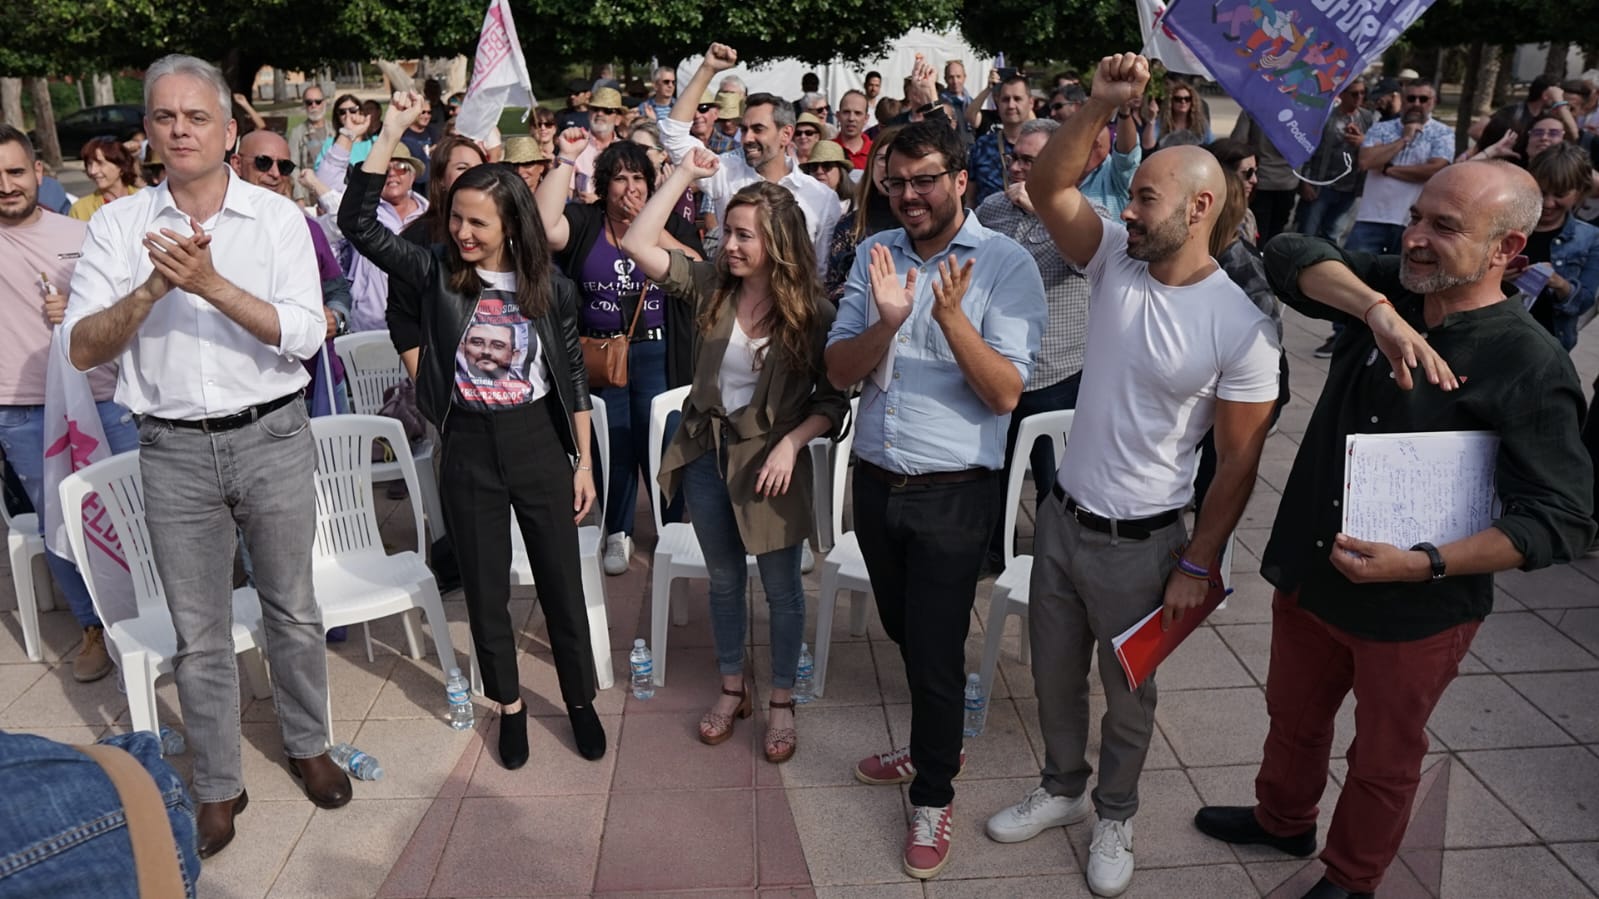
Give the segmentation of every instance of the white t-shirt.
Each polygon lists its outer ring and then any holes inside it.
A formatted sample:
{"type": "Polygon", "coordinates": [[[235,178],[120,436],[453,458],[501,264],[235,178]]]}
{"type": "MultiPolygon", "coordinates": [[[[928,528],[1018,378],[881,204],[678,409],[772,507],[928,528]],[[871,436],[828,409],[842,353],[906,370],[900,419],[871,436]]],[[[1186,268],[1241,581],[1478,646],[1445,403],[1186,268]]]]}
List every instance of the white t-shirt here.
{"type": "Polygon", "coordinates": [[[1184,506],[1190,500],[1197,462],[1196,446],[1214,422],[1215,399],[1251,403],[1277,399],[1280,346],[1271,321],[1220,268],[1198,283],[1180,288],[1163,284],[1149,274],[1147,263],[1127,257],[1127,231],[1121,223],[1105,221],[1099,248],[1086,269],[1091,288],[1082,383],[1059,479],[1060,486],[1082,506],[1099,515],[1117,519],[1139,519],[1184,506]]]}
{"type": "Polygon", "coordinates": [[[722,398],[723,408],[730,413],[740,410],[751,402],[759,376],[759,352],[769,344],[770,337],[751,339],[742,328],[735,317],[734,324],[729,343],[720,368],[718,383],[722,398]]]}

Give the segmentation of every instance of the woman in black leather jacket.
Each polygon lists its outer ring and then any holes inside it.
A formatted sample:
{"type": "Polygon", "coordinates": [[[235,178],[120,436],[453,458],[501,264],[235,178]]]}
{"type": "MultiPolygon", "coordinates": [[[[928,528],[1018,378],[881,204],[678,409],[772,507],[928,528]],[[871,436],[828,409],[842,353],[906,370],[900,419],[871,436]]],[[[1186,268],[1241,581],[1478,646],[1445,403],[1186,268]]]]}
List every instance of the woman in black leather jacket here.
{"type": "Polygon", "coordinates": [[[577,332],[577,295],[573,284],[553,270],[546,239],[526,185],[505,167],[482,165],[460,174],[448,197],[449,241],[424,248],[405,241],[378,222],[376,211],[394,147],[425,105],[416,93],[396,94],[369,156],[350,178],[339,213],[339,227],[357,250],[387,272],[395,286],[387,313],[391,337],[416,382],[419,409],[442,433],[441,492],[447,525],[458,552],[472,633],[487,697],[501,704],[499,744],[502,764],[513,770],[528,761],[526,707],[519,695],[515,629],[508,610],[511,511],[515,509],[530,557],[561,688],[579,752],[589,760],[603,757],[607,739],[592,704],[596,689],[595,668],[582,590],[576,527],[596,498],[589,451],[591,405],[577,332]]]}

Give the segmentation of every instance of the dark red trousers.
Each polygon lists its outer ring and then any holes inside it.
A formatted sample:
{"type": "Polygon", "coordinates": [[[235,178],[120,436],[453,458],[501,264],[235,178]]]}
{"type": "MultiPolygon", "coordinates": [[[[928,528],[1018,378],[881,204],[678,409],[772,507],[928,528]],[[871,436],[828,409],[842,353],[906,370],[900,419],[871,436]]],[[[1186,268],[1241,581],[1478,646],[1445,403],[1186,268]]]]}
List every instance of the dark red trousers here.
{"type": "Polygon", "coordinates": [[[1473,640],[1481,622],[1469,622],[1417,641],[1385,642],[1361,639],[1328,624],[1298,606],[1297,595],[1274,595],[1272,641],[1266,693],[1270,727],[1256,784],[1256,817],[1267,831],[1282,837],[1302,833],[1318,825],[1318,802],[1326,787],[1336,713],[1352,688],[1356,697],[1356,734],[1347,751],[1349,769],[1321,858],[1333,883],[1352,892],[1374,892],[1401,845],[1428,745],[1425,725],[1473,640]]]}

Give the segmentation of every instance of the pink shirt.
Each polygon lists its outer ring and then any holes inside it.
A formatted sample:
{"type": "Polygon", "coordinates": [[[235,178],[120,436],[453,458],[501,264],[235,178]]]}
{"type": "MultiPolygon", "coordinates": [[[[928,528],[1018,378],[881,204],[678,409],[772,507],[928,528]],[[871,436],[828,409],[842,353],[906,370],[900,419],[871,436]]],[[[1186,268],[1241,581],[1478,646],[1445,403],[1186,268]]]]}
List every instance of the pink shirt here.
{"type": "MultiPolygon", "coordinates": [[[[43,316],[42,272],[59,293],[66,294],[88,229],[86,223],[44,210],[32,224],[0,226],[0,335],[0,405],[44,405],[47,367],[52,329],[43,316]]],[[[88,373],[95,400],[112,399],[116,381],[116,365],[110,363],[88,373]]]]}

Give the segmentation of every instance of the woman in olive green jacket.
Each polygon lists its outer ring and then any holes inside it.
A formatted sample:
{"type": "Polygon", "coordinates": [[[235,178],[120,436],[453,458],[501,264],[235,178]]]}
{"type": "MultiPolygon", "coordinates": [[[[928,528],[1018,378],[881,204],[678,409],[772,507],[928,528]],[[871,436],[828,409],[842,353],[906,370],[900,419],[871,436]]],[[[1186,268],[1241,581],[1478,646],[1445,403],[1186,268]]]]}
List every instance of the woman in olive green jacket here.
{"type": "Polygon", "coordinates": [[[791,695],[805,622],[805,597],[800,573],[801,546],[813,527],[809,441],[818,436],[838,434],[848,409],[847,399],[824,376],[822,357],[834,310],[823,300],[803,213],[787,188],[761,181],[744,188],[730,201],[724,218],[722,248],[716,263],[693,262],[680,252],[659,249],[653,238],[672,213],[675,201],[693,183],[716,172],[717,156],[699,149],[685,158],[637,217],[622,246],[646,277],[659,283],[673,300],[693,304],[696,311],[695,374],[680,426],[662,461],[661,486],[670,496],[681,483],[710,575],[710,606],[723,694],[699,722],[700,739],[714,745],[731,737],[735,719],[751,715],[750,689],[744,674],[746,553],[756,556],[771,617],[772,688],[764,753],[771,762],[786,762],[797,748],[791,695]]]}

